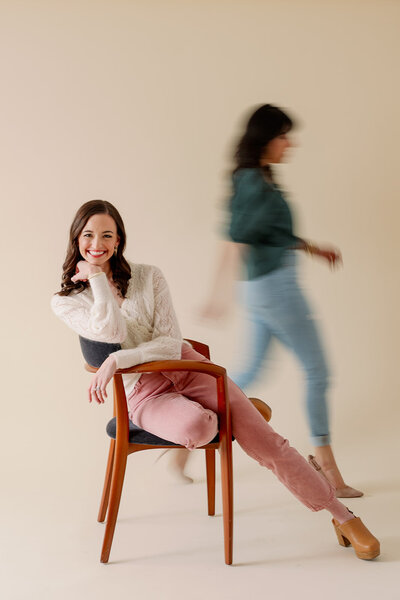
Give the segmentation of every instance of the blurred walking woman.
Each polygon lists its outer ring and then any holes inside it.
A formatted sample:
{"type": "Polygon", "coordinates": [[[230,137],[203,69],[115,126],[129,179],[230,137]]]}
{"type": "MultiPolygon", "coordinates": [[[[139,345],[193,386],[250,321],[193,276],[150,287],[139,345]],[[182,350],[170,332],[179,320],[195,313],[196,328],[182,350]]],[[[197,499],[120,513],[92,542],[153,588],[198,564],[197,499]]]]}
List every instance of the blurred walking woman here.
{"type": "MultiPolygon", "coordinates": [[[[61,289],[52,299],[53,311],[75,332],[91,340],[121,344],[121,349],[110,354],[93,377],[89,390],[89,401],[103,403],[107,397],[107,386],[117,369],[129,367],[149,361],[181,358],[209,362],[188,344],[183,342],[165,278],[158,267],[130,262],[124,258],[125,228],[117,209],[106,201],[92,201],[85,204],[78,210],[71,227],[69,244],[63,270],[61,289]]],[[[278,435],[238,387],[229,379],[228,385],[233,433],[240,445],[247,454],[272,471],[279,479],[305,506],[314,511],[326,509],[334,516],[333,523],[341,545],[351,543],[358,557],[369,560],[379,555],[379,542],[368,530],[336,497],[334,487],[316,472],[285,439],[278,435]]],[[[192,450],[211,441],[218,431],[216,389],[214,380],[203,373],[163,373],[132,374],[124,377],[130,419],[136,424],[156,435],[192,450]]]]}
{"type": "Polygon", "coordinates": [[[310,463],[335,486],[337,497],[362,497],[362,492],[346,485],[336,464],[332,450],[326,393],[328,384],[328,368],[319,332],[307,301],[298,283],[296,267],[296,251],[302,251],[325,260],[332,268],[341,262],[340,252],[329,248],[321,248],[294,235],[290,208],[275,181],[271,165],[280,163],[291,144],[289,134],[293,124],[289,116],[275,106],[263,105],[256,110],[250,118],[236,151],[236,166],[233,177],[234,189],[230,205],[231,215],[229,233],[232,241],[248,245],[244,254],[248,279],[243,284],[243,295],[248,318],[248,328],[244,354],[247,365],[231,377],[242,390],[254,381],[260,370],[272,338],[276,338],[296,355],[305,374],[307,390],[305,406],[315,457],[309,456],[310,463]]]}

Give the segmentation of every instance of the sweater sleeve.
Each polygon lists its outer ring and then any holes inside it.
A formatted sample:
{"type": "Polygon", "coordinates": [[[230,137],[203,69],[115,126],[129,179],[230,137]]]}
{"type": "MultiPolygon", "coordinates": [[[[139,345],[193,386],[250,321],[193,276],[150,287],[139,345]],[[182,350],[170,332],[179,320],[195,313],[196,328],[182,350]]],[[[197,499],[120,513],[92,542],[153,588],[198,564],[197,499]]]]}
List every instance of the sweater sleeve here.
{"type": "Polygon", "coordinates": [[[170,294],[167,283],[162,273],[158,268],[154,268],[153,275],[154,307],[152,340],[141,343],[136,348],[120,350],[112,354],[116,359],[118,368],[128,368],[135,365],[158,360],[176,360],[181,358],[182,337],[170,294]]]}
{"type": "Polygon", "coordinates": [[[101,274],[90,279],[90,284],[94,300],[93,304],[85,303],[79,293],[66,296],[53,295],[51,305],[54,312],[64,323],[80,335],[92,340],[111,343],[119,343],[125,340],[127,333],[126,324],[119,307],[110,287],[105,274],[101,274]]]}
{"type": "Polygon", "coordinates": [[[272,246],[286,247],[291,245],[296,246],[302,240],[293,235],[291,228],[291,218],[289,209],[284,201],[277,202],[277,196],[279,192],[265,182],[258,169],[245,169],[238,173],[235,179],[235,188],[231,203],[231,219],[229,229],[229,235],[234,242],[248,244],[264,244],[272,246]]]}

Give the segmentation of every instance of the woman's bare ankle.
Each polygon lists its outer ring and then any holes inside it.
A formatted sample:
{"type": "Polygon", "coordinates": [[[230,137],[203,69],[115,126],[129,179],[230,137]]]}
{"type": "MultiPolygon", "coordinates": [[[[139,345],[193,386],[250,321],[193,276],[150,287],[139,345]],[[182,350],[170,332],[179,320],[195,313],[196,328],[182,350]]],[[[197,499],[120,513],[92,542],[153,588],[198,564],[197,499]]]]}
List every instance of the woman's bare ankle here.
{"type": "Polygon", "coordinates": [[[342,476],[337,465],[330,445],[325,446],[317,447],[315,449],[315,457],[317,461],[329,482],[337,488],[342,488],[346,486],[342,476]]]}

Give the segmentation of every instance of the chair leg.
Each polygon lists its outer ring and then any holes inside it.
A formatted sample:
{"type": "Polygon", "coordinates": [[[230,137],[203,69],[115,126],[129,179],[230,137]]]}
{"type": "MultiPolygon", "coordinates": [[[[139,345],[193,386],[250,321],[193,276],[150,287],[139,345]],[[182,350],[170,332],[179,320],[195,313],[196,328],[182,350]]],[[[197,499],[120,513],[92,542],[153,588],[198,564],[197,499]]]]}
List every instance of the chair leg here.
{"type": "Polygon", "coordinates": [[[220,446],[221,469],[222,491],[223,513],[224,539],[225,561],[226,565],[231,565],[233,558],[233,484],[232,461],[232,455],[226,446],[220,446]]]}
{"type": "Polygon", "coordinates": [[[125,472],[127,459],[126,447],[118,448],[118,444],[115,449],[114,464],[112,474],[111,487],[107,520],[101,555],[101,563],[107,563],[109,558],[119,507],[125,472]]]}
{"type": "Polygon", "coordinates": [[[215,448],[205,448],[206,465],[207,487],[208,513],[209,517],[215,515],[215,448]]]}
{"type": "Polygon", "coordinates": [[[115,440],[111,438],[110,444],[107,466],[101,501],[98,516],[98,522],[104,522],[106,516],[109,498],[113,466],[114,459],[115,445],[115,440]]]}

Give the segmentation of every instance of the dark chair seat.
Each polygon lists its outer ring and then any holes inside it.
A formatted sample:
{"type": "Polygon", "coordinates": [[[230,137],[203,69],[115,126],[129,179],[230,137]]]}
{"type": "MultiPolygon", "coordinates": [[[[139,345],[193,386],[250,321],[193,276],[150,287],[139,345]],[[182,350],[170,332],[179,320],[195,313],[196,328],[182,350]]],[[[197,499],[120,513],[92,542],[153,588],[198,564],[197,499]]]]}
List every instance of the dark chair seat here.
{"type": "MultiPolygon", "coordinates": [[[[163,439],[142,429],[129,420],[129,442],[131,443],[147,445],[153,445],[172,446],[177,445],[172,442],[163,439]]],[[[106,427],[106,431],[109,437],[116,439],[116,419],[115,417],[109,421],[106,427]]],[[[219,435],[218,433],[210,443],[219,443],[219,435]]]]}

